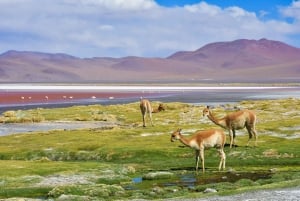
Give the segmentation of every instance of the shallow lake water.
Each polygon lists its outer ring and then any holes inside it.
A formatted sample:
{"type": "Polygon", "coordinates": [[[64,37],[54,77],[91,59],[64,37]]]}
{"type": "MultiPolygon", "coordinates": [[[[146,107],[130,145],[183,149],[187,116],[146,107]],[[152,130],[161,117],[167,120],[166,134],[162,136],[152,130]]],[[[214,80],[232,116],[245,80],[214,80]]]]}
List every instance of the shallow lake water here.
{"type": "Polygon", "coordinates": [[[150,99],[151,101],[172,102],[181,102],[195,104],[212,104],[233,103],[245,100],[277,99],[282,98],[300,98],[300,86],[290,87],[158,87],[149,87],[145,86],[133,87],[128,86],[118,87],[104,87],[94,88],[86,87],[62,88],[55,89],[55,88],[46,89],[36,88],[30,89],[30,87],[21,90],[17,88],[7,89],[3,86],[0,85],[0,113],[12,109],[27,109],[39,107],[47,108],[64,107],[75,105],[102,104],[102,105],[121,104],[139,101],[140,97],[144,97],[150,99]]]}
{"type": "MultiPolygon", "coordinates": [[[[233,183],[238,181],[241,179],[248,179],[252,181],[256,181],[260,179],[267,179],[271,178],[272,174],[271,172],[216,172],[202,173],[201,170],[198,174],[194,171],[190,170],[183,173],[179,173],[174,175],[169,178],[161,179],[145,179],[142,177],[136,177],[132,179],[132,184],[123,187],[128,190],[133,190],[147,188],[155,184],[156,186],[165,187],[173,186],[182,187],[193,188],[200,185],[211,184],[215,183],[228,182],[233,183]]],[[[187,170],[190,168],[184,168],[187,170]]]]}
{"type": "Polygon", "coordinates": [[[106,122],[86,122],[88,121],[82,122],[74,121],[70,122],[66,122],[60,121],[62,122],[51,122],[31,123],[12,123],[2,124],[0,128],[0,136],[2,136],[12,134],[25,133],[29,133],[38,131],[43,132],[43,131],[56,130],[66,130],[85,129],[100,128],[113,126],[114,123],[106,122]]]}

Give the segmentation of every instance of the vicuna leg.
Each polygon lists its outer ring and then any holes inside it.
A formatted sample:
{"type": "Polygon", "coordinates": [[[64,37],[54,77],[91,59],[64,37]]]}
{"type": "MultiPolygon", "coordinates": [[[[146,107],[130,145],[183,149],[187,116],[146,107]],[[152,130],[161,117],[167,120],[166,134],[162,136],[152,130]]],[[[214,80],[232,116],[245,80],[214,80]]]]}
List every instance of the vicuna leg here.
{"type": "Polygon", "coordinates": [[[257,146],[257,135],[256,131],[254,127],[246,126],[249,136],[248,143],[247,141],[247,146],[249,146],[250,141],[254,135],[255,141],[255,146],[257,146]]]}
{"type": "Polygon", "coordinates": [[[235,129],[232,129],[233,137],[232,142],[232,144],[235,148],[235,141],[236,133],[235,129]]]}
{"type": "Polygon", "coordinates": [[[234,136],[233,132],[234,130],[229,129],[230,145],[230,147],[231,149],[234,141],[234,136]]]}
{"type": "Polygon", "coordinates": [[[252,130],[252,134],[253,133],[255,140],[255,146],[257,146],[257,133],[254,127],[252,130]]]}
{"type": "Polygon", "coordinates": [[[202,172],[204,173],[205,172],[204,159],[204,149],[201,149],[200,152],[200,156],[202,163],[202,172]]]}
{"type": "Polygon", "coordinates": [[[149,112],[149,116],[152,127],[153,125],[152,116],[152,112],[150,110],[149,112]]]}
{"type": "Polygon", "coordinates": [[[196,159],[195,157],[196,161],[196,171],[198,171],[198,168],[200,156],[200,151],[199,150],[195,150],[195,155],[196,159]]]}
{"type": "Polygon", "coordinates": [[[220,172],[221,168],[224,170],[225,168],[226,158],[225,151],[224,153],[223,149],[218,149],[219,154],[220,158],[219,169],[220,172]]]}
{"type": "Polygon", "coordinates": [[[142,114],[143,120],[143,127],[146,127],[145,123],[146,113],[146,112],[142,114]]]}

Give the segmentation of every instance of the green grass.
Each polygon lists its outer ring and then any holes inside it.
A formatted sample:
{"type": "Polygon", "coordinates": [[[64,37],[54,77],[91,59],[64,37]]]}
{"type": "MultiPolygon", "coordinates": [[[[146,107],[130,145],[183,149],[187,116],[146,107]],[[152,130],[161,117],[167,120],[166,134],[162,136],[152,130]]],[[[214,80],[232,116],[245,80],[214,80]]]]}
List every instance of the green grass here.
{"type": "MultiPolygon", "coordinates": [[[[194,189],[176,186],[157,186],[158,183],[169,182],[178,177],[164,178],[158,178],[137,184],[132,184],[132,178],[139,177],[154,172],[170,172],[176,175],[194,174],[193,169],[195,165],[194,151],[189,148],[181,146],[180,142],[170,143],[170,133],[178,128],[182,128],[185,134],[191,134],[195,131],[210,128],[219,128],[211,122],[203,118],[201,113],[204,106],[196,106],[180,103],[166,103],[167,108],[164,112],[153,114],[155,127],[149,126],[143,129],[138,103],[104,106],[100,105],[82,106],[75,106],[67,108],[47,109],[37,109],[14,112],[19,117],[28,117],[35,118],[36,114],[44,122],[59,121],[86,121],[111,122],[116,125],[108,128],[68,130],[54,130],[46,132],[35,132],[5,136],[0,137],[0,198],[23,197],[33,198],[42,197],[58,197],[63,194],[79,200],[86,196],[99,199],[129,199],[138,198],[153,199],[160,198],[204,196],[202,192],[204,188],[211,187],[216,188],[221,195],[261,188],[264,189],[292,186],[298,185],[300,177],[300,152],[299,148],[300,138],[295,136],[299,135],[300,117],[300,99],[285,99],[281,100],[251,101],[244,101],[238,104],[240,107],[256,110],[258,117],[257,129],[258,133],[258,147],[246,147],[248,136],[245,130],[240,131],[236,139],[238,147],[231,149],[224,147],[227,158],[226,169],[223,173],[228,171],[241,172],[272,172],[272,178],[256,180],[244,179],[231,183],[221,182],[197,185],[194,189]],[[63,182],[59,185],[41,185],[41,183],[59,176],[65,178],[70,178],[73,182],[63,182]],[[136,186],[131,190],[125,190],[125,186],[136,186]],[[81,183],[75,179],[79,176],[85,182],[81,183]]],[[[207,169],[205,176],[201,172],[196,177],[201,180],[203,178],[212,178],[216,176],[219,159],[216,149],[205,150],[205,165],[207,169]]],[[[226,111],[219,106],[213,111],[219,116],[225,115],[226,111]]],[[[0,119],[16,118],[11,112],[0,119]]],[[[155,107],[159,103],[154,102],[155,107]]]]}

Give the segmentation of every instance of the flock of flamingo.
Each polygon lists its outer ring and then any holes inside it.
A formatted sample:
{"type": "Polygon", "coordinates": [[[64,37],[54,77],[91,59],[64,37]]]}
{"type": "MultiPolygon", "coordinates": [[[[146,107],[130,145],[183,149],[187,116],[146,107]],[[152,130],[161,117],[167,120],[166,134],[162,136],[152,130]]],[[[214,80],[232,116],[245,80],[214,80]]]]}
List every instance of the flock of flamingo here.
{"type": "MultiPolygon", "coordinates": [[[[70,96],[68,97],[64,95],[64,96],[61,97],[64,99],[73,99],[73,96],[70,96]]],[[[49,99],[50,98],[46,95],[45,97],[44,95],[44,100],[48,101],[49,99]]],[[[23,96],[20,97],[21,100],[25,100],[27,98],[23,96]]],[[[26,97],[30,100],[33,98],[30,96],[26,97]]],[[[93,96],[90,98],[94,99],[97,97],[93,96]]]]}
{"type": "MultiPolygon", "coordinates": [[[[178,129],[171,134],[171,142],[178,140],[183,144],[195,150],[196,160],[196,171],[198,171],[199,159],[201,159],[202,165],[202,172],[205,173],[204,158],[204,149],[209,148],[215,147],[218,152],[220,157],[219,170],[225,169],[226,157],[224,149],[226,138],[224,131],[221,129],[212,129],[200,131],[195,132],[190,138],[186,138],[181,134],[182,129],[178,129]]],[[[224,129],[229,131],[230,143],[230,148],[235,145],[235,131],[245,128],[247,129],[249,136],[247,147],[250,141],[254,136],[255,142],[255,146],[257,146],[257,133],[255,128],[256,120],[256,115],[253,111],[249,110],[241,110],[233,112],[227,115],[220,119],[214,116],[209,106],[207,106],[202,112],[204,117],[208,117],[213,123],[219,126],[224,129]]],[[[153,127],[152,113],[155,113],[166,110],[162,103],[158,105],[160,106],[156,109],[153,109],[149,100],[147,99],[141,98],[140,103],[140,108],[142,115],[143,127],[146,127],[145,120],[146,114],[150,115],[149,116],[150,122],[153,127]]]]}

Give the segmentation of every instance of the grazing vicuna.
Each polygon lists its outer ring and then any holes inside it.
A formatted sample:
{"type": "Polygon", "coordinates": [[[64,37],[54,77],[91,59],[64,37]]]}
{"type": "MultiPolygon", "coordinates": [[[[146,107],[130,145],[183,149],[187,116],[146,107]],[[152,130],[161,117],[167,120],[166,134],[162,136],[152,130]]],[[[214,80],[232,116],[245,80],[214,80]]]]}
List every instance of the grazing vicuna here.
{"type": "Polygon", "coordinates": [[[221,168],[225,169],[225,164],[226,156],[223,149],[225,144],[226,137],[223,131],[223,130],[218,129],[214,129],[202,131],[197,131],[193,136],[188,139],[183,137],[181,133],[181,129],[177,129],[176,131],[172,133],[171,138],[171,142],[173,142],[176,140],[180,140],[180,142],[189,147],[193,149],[195,149],[196,161],[196,171],[198,171],[199,156],[201,158],[202,164],[202,169],[203,173],[205,172],[204,159],[204,149],[214,147],[218,149],[219,155],[220,157],[219,170],[221,170],[221,168]]]}
{"type": "Polygon", "coordinates": [[[255,128],[256,120],[256,115],[253,111],[247,110],[242,110],[234,112],[228,114],[222,118],[219,119],[214,116],[211,111],[208,105],[203,111],[203,116],[207,116],[212,122],[221,127],[225,129],[229,130],[230,142],[230,148],[232,148],[232,145],[235,145],[235,131],[246,127],[247,131],[248,131],[249,137],[247,145],[248,146],[251,139],[254,135],[255,141],[255,146],[257,146],[257,133],[255,128]]]}
{"type": "Polygon", "coordinates": [[[147,112],[148,113],[150,120],[152,126],[153,126],[152,115],[152,113],[157,113],[161,111],[164,111],[165,109],[163,105],[164,104],[159,104],[158,108],[157,108],[153,110],[153,109],[149,100],[147,99],[145,99],[141,98],[140,103],[140,108],[142,115],[143,123],[143,127],[146,127],[145,120],[147,112]]]}

